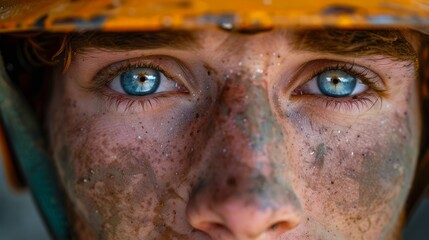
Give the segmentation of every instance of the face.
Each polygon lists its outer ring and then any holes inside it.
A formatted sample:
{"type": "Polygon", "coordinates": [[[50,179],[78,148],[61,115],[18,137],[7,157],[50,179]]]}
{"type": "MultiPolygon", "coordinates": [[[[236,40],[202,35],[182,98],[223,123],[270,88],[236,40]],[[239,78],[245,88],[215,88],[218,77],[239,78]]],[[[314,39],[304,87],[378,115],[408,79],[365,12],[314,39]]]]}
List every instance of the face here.
{"type": "Polygon", "coordinates": [[[107,34],[75,42],[77,48],[68,70],[54,73],[54,88],[49,111],[48,121],[52,151],[62,184],[69,199],[77,236],[83,239],[373,239],[400,237],[401,214],[412,180],[418,152],[420,129],[415,56],[413,49],[413,34],[406,32],[382,31],[304,31],[276,30],[255,34],[232,33],[219,30],[207,30],[193,33],[176,32],[131,34],[121,38],[118,34],[107,34]],[[130,44],[124,44],[124,39],[131,39],[130,44]]]}

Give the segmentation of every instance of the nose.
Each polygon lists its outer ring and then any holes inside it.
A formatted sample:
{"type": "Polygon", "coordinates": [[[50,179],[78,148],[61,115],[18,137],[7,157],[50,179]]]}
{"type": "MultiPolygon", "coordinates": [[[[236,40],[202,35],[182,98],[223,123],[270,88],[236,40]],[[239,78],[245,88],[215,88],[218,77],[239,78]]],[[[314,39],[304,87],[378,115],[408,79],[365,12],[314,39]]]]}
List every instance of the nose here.
{"type": "Polygon", "coordinates": [[[302,215],[301,208],[296,198],[290,195],[278,201],[272,201],[260,196],[255,196],[255,194],[244,194],[238,191],[232,194],[228,199],[223,201],[214,196],[217,193],[209,192],[201,194],[197,197],[193,198],[190,204],[191,208],[188,208],[188,217],[190,222],[193,227],[210,235],[212,239],[238,239],[242,240],[249,239],[275,239],[299,225],[302,215]],[[210,199],[206,198],[210,195],[210,199]]]}
{"type": "Polygon", "coordinates": [[[213,239],[274,239],[298,226],[302,217],[302,209],[299,201],[287,177],[289,173],[287,163],[289,158],[282,129],[272,111],[266,91],[259,86],[251,83],[232,79],[220,98],[219,111],[214,112],[213,131],[202,155],[202,161],[206,163],[206,170],[199,183],[192,191],[187,208],[188,220],[193,227],[208,234],[213,239]]]}

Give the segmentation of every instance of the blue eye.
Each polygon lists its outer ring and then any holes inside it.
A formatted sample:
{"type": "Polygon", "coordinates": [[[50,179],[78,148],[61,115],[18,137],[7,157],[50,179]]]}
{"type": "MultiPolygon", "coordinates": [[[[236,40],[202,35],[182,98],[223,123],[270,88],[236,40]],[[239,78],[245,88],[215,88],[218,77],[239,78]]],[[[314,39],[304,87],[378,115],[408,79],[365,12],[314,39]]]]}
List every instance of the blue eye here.
{"type": "Polygon", "coordinates": [[[322,94],[332,97],[343,97],[351,95],[354,91],[357,84],[357,78],[342,70],[328,70],[321,73],[317,76],[317,83],[318,87],[322,94]]]}
{"type": "Polygon", "coordinates": [[[337,98],[352,96],[359,94],[366,91],[369,87],[365,84],[358,78],[354,75],[345,70],[337,69],[327,70],[321,72],[314,77],[312,79],[301,86],[294,90],[294,95],[322,95],[337,98]]]}
{"type": "Polygon", "coordinates": [[[158,88],[160,84],[161,78],[161,74],[159,71],[152,68],[135,68],[122,73],[119,77],[120,77],[120,84],[124,92],[130,95],[137,96],[143,96],[154,93],[158,88]]]}
{"type": "MultiPolygon", "coordinates": [[[[132,96],[145,96],[157,93],[170,92],[179,92],[184,93],[188,92],[186,87],[181,84],[181,83],[167,77],[165,75],[162,71],[149,67],[135,67],[125,71],[115,76],[109,84],[109,88],[119,93],[132,96]]],[[[177,75],[182,76],[181,73],[177,75]]]]}

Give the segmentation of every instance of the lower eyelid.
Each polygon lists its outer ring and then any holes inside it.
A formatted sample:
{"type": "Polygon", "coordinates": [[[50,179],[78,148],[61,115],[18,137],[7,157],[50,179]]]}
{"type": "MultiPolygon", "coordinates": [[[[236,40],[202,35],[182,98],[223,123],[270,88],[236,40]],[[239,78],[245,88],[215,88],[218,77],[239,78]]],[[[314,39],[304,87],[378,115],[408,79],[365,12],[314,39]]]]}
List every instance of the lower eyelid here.
{"type": "Polygon", "coordinates": [[[380,95],[374,91],[368,90],[362,94],[346,97],[340,98],[336,98],[320,95],[312,95],[292,96],[289,100],[293,103],[292,105],[302,109],[310,108],[319,113],[323,108],[323,111],[333,111],[346,114],[358,114],[367,111],[377,105],[382,103],[382,99],[380,95]]]}
{"type": "Polygon", "coordinates": [[[112,111],[114,112],[125,113],[142,112],[149,111],[156,108],[164,103],[170,102],[171,103],[177,103],[176,97],[180,95],[187,95],[187,93],[172,93],[168,92],[154,93],[153,95],[141,96],[132,96],[119,93],[111,89],[106,86],[101,92],[101,96],[103,104],[106,111],[112,111]]]}

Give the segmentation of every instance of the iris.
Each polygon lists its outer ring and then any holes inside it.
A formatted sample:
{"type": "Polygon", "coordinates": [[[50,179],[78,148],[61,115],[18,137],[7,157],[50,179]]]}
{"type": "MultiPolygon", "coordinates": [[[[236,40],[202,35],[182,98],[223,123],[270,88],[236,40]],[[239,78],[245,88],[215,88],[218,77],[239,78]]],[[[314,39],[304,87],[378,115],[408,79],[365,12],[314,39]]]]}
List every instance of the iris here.
{"type": "Polygon", "coordinates": [[[332,97],[343,97],[351,95],[356,87],[357,81],[356,77],[342,70],[328,70],[323,72],[317,76],[317,83],[320,90],[323,94],[332,97]]]}
{"type": "Polygon", "coordinates": [[[143,96],[154,93],[158,88],[160,84],[161,73],[157,70],[152,68],[135,68],[125,72],[120,75],[120,80],[121,86],[125,92],[130,95],[139,96],[143,96]]]}

